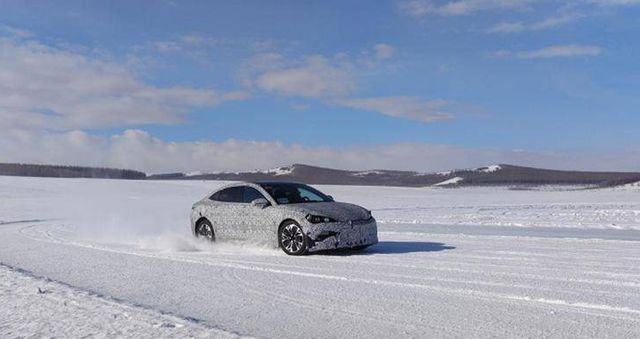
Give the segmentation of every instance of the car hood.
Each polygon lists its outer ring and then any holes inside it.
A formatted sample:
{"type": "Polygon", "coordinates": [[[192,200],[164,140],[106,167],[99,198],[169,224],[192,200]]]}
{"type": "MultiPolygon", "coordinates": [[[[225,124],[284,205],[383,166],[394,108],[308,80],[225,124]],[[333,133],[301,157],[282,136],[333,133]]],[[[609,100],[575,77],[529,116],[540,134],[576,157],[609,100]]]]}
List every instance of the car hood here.
{"type": "Polygon", "coordinates": [[[305,203],[285,205],[280,205],[285,208],[295,210],[302,213],[324,216],[332,218],[338,221],[359,220],[369,218],[369,212],[364,208],[353,204],[338,202],[314,202],[312,203],[305,203]]]}

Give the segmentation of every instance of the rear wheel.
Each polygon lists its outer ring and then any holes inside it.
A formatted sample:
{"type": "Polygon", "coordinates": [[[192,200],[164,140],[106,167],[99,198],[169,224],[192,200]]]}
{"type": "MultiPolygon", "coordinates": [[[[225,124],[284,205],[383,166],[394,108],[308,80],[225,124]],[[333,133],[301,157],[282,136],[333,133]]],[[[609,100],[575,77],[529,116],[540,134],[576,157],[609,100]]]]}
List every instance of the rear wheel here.
{"type": "Polygon", "coordinates": [[[215,241],[215,234],[213,228],[211,224],[208,220],[204,219],[197,224],[196,229],[196,236],[200,238],[201,237],[207,239],[211,241],[215,241]]]}
{"type": "Polygon", "coordinates": [[[290,221],[283,224],[280,228],[278,234],[278,239],[280,248],[288,255],[301,255],[306,253],[307,249],[307,240],[301,228],[296,222],[290,221]]]}

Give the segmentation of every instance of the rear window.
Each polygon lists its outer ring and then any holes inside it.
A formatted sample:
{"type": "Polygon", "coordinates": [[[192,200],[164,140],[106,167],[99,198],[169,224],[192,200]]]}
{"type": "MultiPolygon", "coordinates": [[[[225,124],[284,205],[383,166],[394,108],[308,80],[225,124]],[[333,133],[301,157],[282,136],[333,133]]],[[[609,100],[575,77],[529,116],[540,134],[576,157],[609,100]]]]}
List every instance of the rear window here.
{"type": "Polygon", "coordinates": [[[243,202],[244,187],[230,187],[217,192],[210,197],[211,200],[225,202],[243,202]]]}
{"type": "Polygon", "coordinates": [[[243,202],[247,203],[251,203],[254,200],[261,198],[265,198],[259,191],[251,187],[246,186],[244,187],[243,202]]]}
{"type": "Polygon", "coordinates": [[[213,194],[209,199],[216,201],[227,202],[246,203],[250,203],[254,200],[260,198],[264,198],[264,196],[257,190],[251,187],[245,186],[237,186],[224,189],[213,194]]]}

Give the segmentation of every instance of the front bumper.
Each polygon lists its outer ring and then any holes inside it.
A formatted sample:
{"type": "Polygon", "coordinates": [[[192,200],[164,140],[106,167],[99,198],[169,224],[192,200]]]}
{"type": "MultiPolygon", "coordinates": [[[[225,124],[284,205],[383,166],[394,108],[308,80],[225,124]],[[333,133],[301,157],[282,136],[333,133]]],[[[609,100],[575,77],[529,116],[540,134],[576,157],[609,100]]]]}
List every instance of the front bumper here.
{"type": "Polygon", "coordinates": [[[335,249],[349,248],[372,245],[378,243],[377,230],[377,224],[373,217],[367,220],[356,220],[345,222],[338,222],[318,224],[310,224],[306,233],[308,238],[309,246],[308,251],[312,252],[335,249]]]}

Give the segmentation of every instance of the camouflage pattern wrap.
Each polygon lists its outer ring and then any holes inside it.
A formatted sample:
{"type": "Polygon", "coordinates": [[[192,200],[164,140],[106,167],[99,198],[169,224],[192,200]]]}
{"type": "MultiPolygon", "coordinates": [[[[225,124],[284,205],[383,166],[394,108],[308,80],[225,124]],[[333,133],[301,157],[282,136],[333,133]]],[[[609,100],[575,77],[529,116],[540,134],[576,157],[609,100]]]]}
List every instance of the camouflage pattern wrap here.
{"type": "Polygon", "coordinates": [[[321,202],[290,204],[279,204],[259,185],[252,183],[235,183],[220,188],[194,204],[191,213],[191,231],[195,235],[197,223],[204,217],[213,225],[216,240],[233,240],[248,239],[271,242],[274,247],[278,246],[278,229],[283,222],[290,220],[295,221],[302,229],[307,238],[308,252],[370,245],[378,243],[376,222],[368,210],[357,205],[339,202],[321,202]],[[217,192],[228,187],[245,186],[251,187],[259,191],[270,204],[266,207],[257,206],[247,203],[224,202],[208,199],[217,192]],[[316,224],[310,223],[305,217],[310,214],[332,218],[337,221],[316,224]]]}

